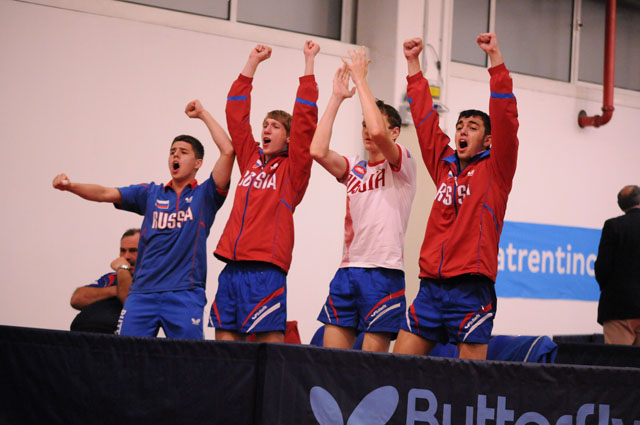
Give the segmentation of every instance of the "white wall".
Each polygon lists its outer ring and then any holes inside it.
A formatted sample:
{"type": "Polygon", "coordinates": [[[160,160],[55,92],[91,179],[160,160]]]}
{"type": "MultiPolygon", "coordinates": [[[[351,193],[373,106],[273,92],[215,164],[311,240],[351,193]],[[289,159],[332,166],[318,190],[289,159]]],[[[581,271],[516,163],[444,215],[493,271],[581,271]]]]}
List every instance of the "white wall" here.
{"type": "MultiPolygon", "coordinates": [[[[109,263],[117,254],[119,236],[125,228],[141,225],[141,217],[53,190],[50,182],[58,172],[67,172],[73,180],[114,186],[149,181],[168,181],[166,158],[171,138],[180,133],[192,134],[204,142],[206,150],[204,170],[211,169],[217,154],[202,123],[187,119],[182,110],[188,101],[197,97],[223,123],[226,92],[245,62],[248,51],[264,34],[223,36],[208,33],[206,18],[194,18],[204,30],[194,31],[125,19],[7,0],[0,0],[0,139],[7,159],[0,170],[6,193],[0,228],[4,249],[0,262],[4,277],[0,283],[0,324],[59,329],[67,329],[76,312],[67,304],[73,290],[107,272],[109,263]]],[[[576,123],[579,109],[598,114],[601,106],[597,98],[586,100],[568,94],[551,94],[529,78],[513,74],[520,115],[520,147],[518,168],[507,212],[506,220],[600,228],[605,219],[619,214],[614,197],[621,186],[638,181],[636,162],[640,149],[633,125],[640,117],[638,107],[620,105],[618,95],[613,120],[602,128],[579,129],[576,123]]],[[[289,280],[289,319],[298,320],[303,340],[307,342],[319,324],[315,320],[341,256],[344,212],[344,188],[315,164],[307,195],[296,212],[296,245],[289,280]]],[[[595,302],[545,301],[501,298],[494,333],[549,334],[598,332],[595,302]]],[[[255,81],[252,122],[256,129],[267,109],[292,108],[298,76],[303,68],[302,52],[285,39],[304,40],[304,35],[279,36],[272,58],[260,68],[255,81]]],[[[438,50],[446,45],[447,13],[439,0],[427,2],[427,25],[418,18],[426,13],[423,0],[398,0],[390,31],[381,23],[370,37],[385,41],[425,35],[438,50]],[[445,27],[445,35],[434,29],[445,27]]],[[[479,76],[457,71],[444,62],[443,100],[452,112],[442,115],[443,129],[451,131],[458,111],[472,107],[488,109],[488,76],[483,69],[479,76]]],[[[417,259],[434,190],[422,166],[406,243],[407,296],[410,302],[417,291],[417,259]]],[[[382,90],[386,81],[394,89],[378,95],[401,100],[406,67],[400,51],[386,52],[374,42],[365,41],[375,57],[382,58],[370,72],[371,85],[382,90]]],[[[362,151],[360,131],[361,112],[356,98],[345,103],[334,128],[334,148],[347,155],[362,151]]],[[[322,114],[331,91],[331,79],[349,45],[322,40],[328,47],[317,59],[316,74],[320,87],[319,109],[322,114]]],[[[212,227],[208,251],[212,252],[228,217],[233,191],[212,227]]],[[[210,255],[207,295],[211,306],[222,264],[210,255]]],[[[110,10],[127,11],[142,7],[103,0],[84,1],[110,10]]],[[[405,127],[400,140],[419,157],[414,128],[405,127]]],[[[213,332],[206,330],[206,338],[213,338],[213,332]]],[[[166,11],[153,14],[172,17],[166,11]]],[[[444,47],[440,58],[449,57],[444,47]]]]}
{"type": "MultiPolygon", "coordinates": [[[[87,284],[109,271],[109,264],[118,253],[120,235],[126,228],[140,226],[143,217],[51,189],[51,181],[58,172],[66,172],[72,180],[114,186],[151,181],[168,182],[167,160],[170,143],[175,135],[186,133],[199,138],[205,146],[204,170],[211,170],[218,153],[202,123],[188,118],[182,113],[187,102],[198,97],[217,119],[224,123],[224,107],[228,88],[237,76],[255,42],[13,1],[0,0],[0,93],[0,136],[6,160],[0,171],[6,190],[0,230],[5,248],[0,263],[4,276],[0,284],[0,324],[59,329],[67,329],[76,312],[68,304],[74,288],[87,284]]],[[[289,318],[299,321],[303,339],[308,340],[319,325],[315,319],[327,295],[328,283],[339,263],[342,245],[344,210],[344,188],[315,164],[306,197],[296,211],[296,242],[293,265],[289,274],[289,318]]],[[[261,66],[255,78],[252,121],[257,138],[264,113],[274,108],[292,110],[298,79],[304,69],[302,50],[275,46],[272,58],[261,66]]],[[[335,148],[349,155],[362,151],[360,131],[361,111],[356,99],[344,104],[335,124],[335,148]]],[[[319,108],[322,113],[330,95],[333,73],[341,63],[339,57],[320,53],[315,65],[320,91],[319,108]]],[[[239,172],[235,169],[229,198],[218,214],[208,241],[208,252],[213,252],[229,213],[239,172]]],[[[209,255],[206,318],[217,287],[217,277],[224,264],[209,255]]],[[[206,338],[213,338],[213,330],[206,329],[206,338]]],[[[203,181],[206,171],[196,177],[203,181]]]]}

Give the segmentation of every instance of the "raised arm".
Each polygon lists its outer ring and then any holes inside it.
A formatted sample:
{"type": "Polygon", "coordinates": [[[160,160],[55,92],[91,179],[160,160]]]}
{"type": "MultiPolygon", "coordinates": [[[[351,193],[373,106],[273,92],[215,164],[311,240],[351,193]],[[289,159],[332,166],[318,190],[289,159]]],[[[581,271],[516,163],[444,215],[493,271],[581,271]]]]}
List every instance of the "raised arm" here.
{"type": "Polygon", "coordinates": [[[318,124],[311,143],[310,151],[313,158],[329,172],[335,177],[339,179],[345,176],[347,169],[346,162],[342,156],[329,148],[333,125],[339,108],[342,103],[345,99],[350,98],[355,94],[356,88],[349,89],[349,72],[344,65],[336,71],[333,82],[333,91],[326,109],[318,124]]]}
{"type": "Polygon", "coordinates": [[[477,38],[477,44],[489,57],[492,66],[489,70],[490,76],[490,100],[489,113],[491,121],[491,162],[494,172],[502,181],[505,186],[511,187],[512,181],[515,174],[517,162],[517,155],[519,143],[517,133],[519,127],[517,105],[516,99],[513,93],[513,83],[508,71],[503,62],[502,55],[498,47],[497,35],[493,33],[482,33],[477,38]]]}
{"type": "Polygon", "coordinates": [[[368,85],[367,78],[368,65],[370,61],[367,59],[366,48],[363,46],[360,51],[356,49],[349,52],[351,63],[343,58],[345,64],[356,87],[361,104],[366,128],[370,138],[391,165],[397,165],[400,158],[400,153],[394,141],[390,136],[384,118],[368,85]]]}
{"type": "Polygon", "coordinates": [[[423,49],[423,41],[419,38],[414,38],[406,40],[403,44],[403,52],[407,61],[408,69],[408,76],[414,75],[421,71],[419,56],[423,49]]]}
{"type": "Polygon", "coordinates": [[[88,200],[98,202],[107,202],[119,204],[121,203],[122,199],[120,192],[118,189],[111,187],[106,187],[94,184],[76,183],[71,182],[66,174],[63,173],[56,176],[53,180],[52,184],[54,188],[63,191],[68,191],[88,200]]]}
{"type": "Polygon", "coordinates": [[[252,165],[251,161],[253,156],[259,150],[252,133],[250,122],[251,96],[253,77],[258,65],[263,61],[269,58],[271,54],[271,48],[264,45],[258,45],[251,50],[248,60],[241,73],[232,85],[228,93],[225,112],[226,112],[227,129],[228,129],[241,172],[244,173],[247,168],[252,165]]]}
{"type": "Polygon", "coordinates": [[[320,46],[316,43],[311,40],[307,40],[304,45],[305,65],[305,70],[304,75],[314,75],[314,70],[315,58],[317,54],[318,54],[320,50],[320,46]]]}
{"type": "Polygon", "coordinates": [[[199,100],[193,100],[186,105],[185,114],[191,118],[196,118],[202,120],[209,130],[213,140],[220,152],[219,158],[216,162],[212,171],[212,176],[215,183],[218,188],[225,189],[228,187],[233,166],[235,156],[231,140],[224,129],[202,105],[199,100]]]}
{"type": "Polygon", "coordinates": [[[259,64],[270,57],[272,52],[272,48],[265,45],[260,44],[255,46],[252,50],[248,59],[241,73],[243,75],[249,78],[253,78],[259,64]]]}
{"type": "Polygon", "coordinates": [[[317,83],[313,74],[315,57],[320,51],[320,46],[308,39],[303,46],[305,67],[305,75],[299,78],[299,85],[296,95],[291,124],[289,150],[291,182],[298,195],[296,203],[301,200],[309,181],[312,163],[310,151],[310,145],[317,126],[318,116],[317,102],[318,96],[317,83]]]}
{"type": "Polygon", "coordinates": [[[433,180],[437,179],[438,168],[442,162],[440,159],[455,153],[448,145],[450,140],[442,131],[439,126],[439,116],[433,104],[429,86],[420,69],[419,55],[423,48],[422,40],[418,38],[407,39],[403,44],[403,51],[408,65],[407,90],[413,122],[417,133],[423,160],[433,180]]]}
{"type": "Polygon", "coordinates": [[[499,50],[497,37],[495,33],[484,33],[477,36],[477,43],[480,48],[489,56],[491,67],[495,67],[502,64],[503,62],[501,51],[499,50]]]}

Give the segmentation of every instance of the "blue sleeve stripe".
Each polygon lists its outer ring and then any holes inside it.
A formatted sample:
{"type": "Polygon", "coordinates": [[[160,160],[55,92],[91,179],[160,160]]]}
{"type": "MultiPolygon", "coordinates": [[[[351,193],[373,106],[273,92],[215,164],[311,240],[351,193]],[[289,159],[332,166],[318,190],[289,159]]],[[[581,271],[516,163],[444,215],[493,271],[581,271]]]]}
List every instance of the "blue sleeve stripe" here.
{"type": "Polygon", "coordinates": [[[296,102],[298,102],[307,105],[317,108],[317,104],[313,102],[305,100],[305,99],[300,98],[296,97],[296,102]]]}
{"type": "Polygon", "coordinates": [[[513,93],[499,93],[491,92],[491,97],[501,99],[510,99],[515,97],[513,93]]]}
{"type": "Polygon", "coordinates": [[[408,103],[411,104],[412,102],[412,97],[409,97],[408,99],[408,103]]]}
{"type": "Polygon", "coordinates": [[[291,207],[285,200],[281,200],[281,202],[285,204],[286,207],[292,211],[293,211],[291,207]]]}
{"type": "Polygon", "coordinates": [[[418,126],[419,127],[423,124],[426,119],[432,114],[435,109],[435,107],[433,107],[427,115],[420,123],[418,126]]]}
{"type": "Polygon", "coordinates": [[[235,101],[246,100],[247,98],[247,96],[245,95],[241,96],[230,96],[226,99],[230,101],[235,101]]]}

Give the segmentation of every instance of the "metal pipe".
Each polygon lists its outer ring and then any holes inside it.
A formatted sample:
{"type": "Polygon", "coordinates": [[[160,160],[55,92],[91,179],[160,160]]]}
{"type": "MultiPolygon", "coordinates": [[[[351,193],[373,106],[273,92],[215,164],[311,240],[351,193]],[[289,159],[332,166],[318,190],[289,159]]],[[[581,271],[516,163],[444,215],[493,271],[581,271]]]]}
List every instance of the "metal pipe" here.
{"type": "Polygon", "coordinates": [[[607,123],[611,119],[614,109],[613,103],[615,64],[616,20],[616,0],[607,0],[606,8],[604,66],[603,87],[603,98],[602,115],[594,116],[588,116],[584,110],[579,111],[578,123],[581,128],[588,126],[598,127],[607,123]]]}

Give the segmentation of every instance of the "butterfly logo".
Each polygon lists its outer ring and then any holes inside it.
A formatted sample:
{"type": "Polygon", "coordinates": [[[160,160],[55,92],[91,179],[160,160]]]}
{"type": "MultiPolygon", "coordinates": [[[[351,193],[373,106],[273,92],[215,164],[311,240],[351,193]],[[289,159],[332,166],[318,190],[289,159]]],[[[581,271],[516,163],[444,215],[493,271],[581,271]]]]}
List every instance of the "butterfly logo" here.
{"type": "MultiPolygon", "coordinates": [[[[395,411],[398,404],[399,398],[398,392],[393,386],[383,386],[372,391],[363,398],[351,414],[346,425],[383,425],[387,423],[395,411]]],[[[331,394],[322,387],[316,386],[310,390],[310,401],[312,410],[316,419],[320,425],[344,425],[342,413],[338,404],[331,394]]]]}

